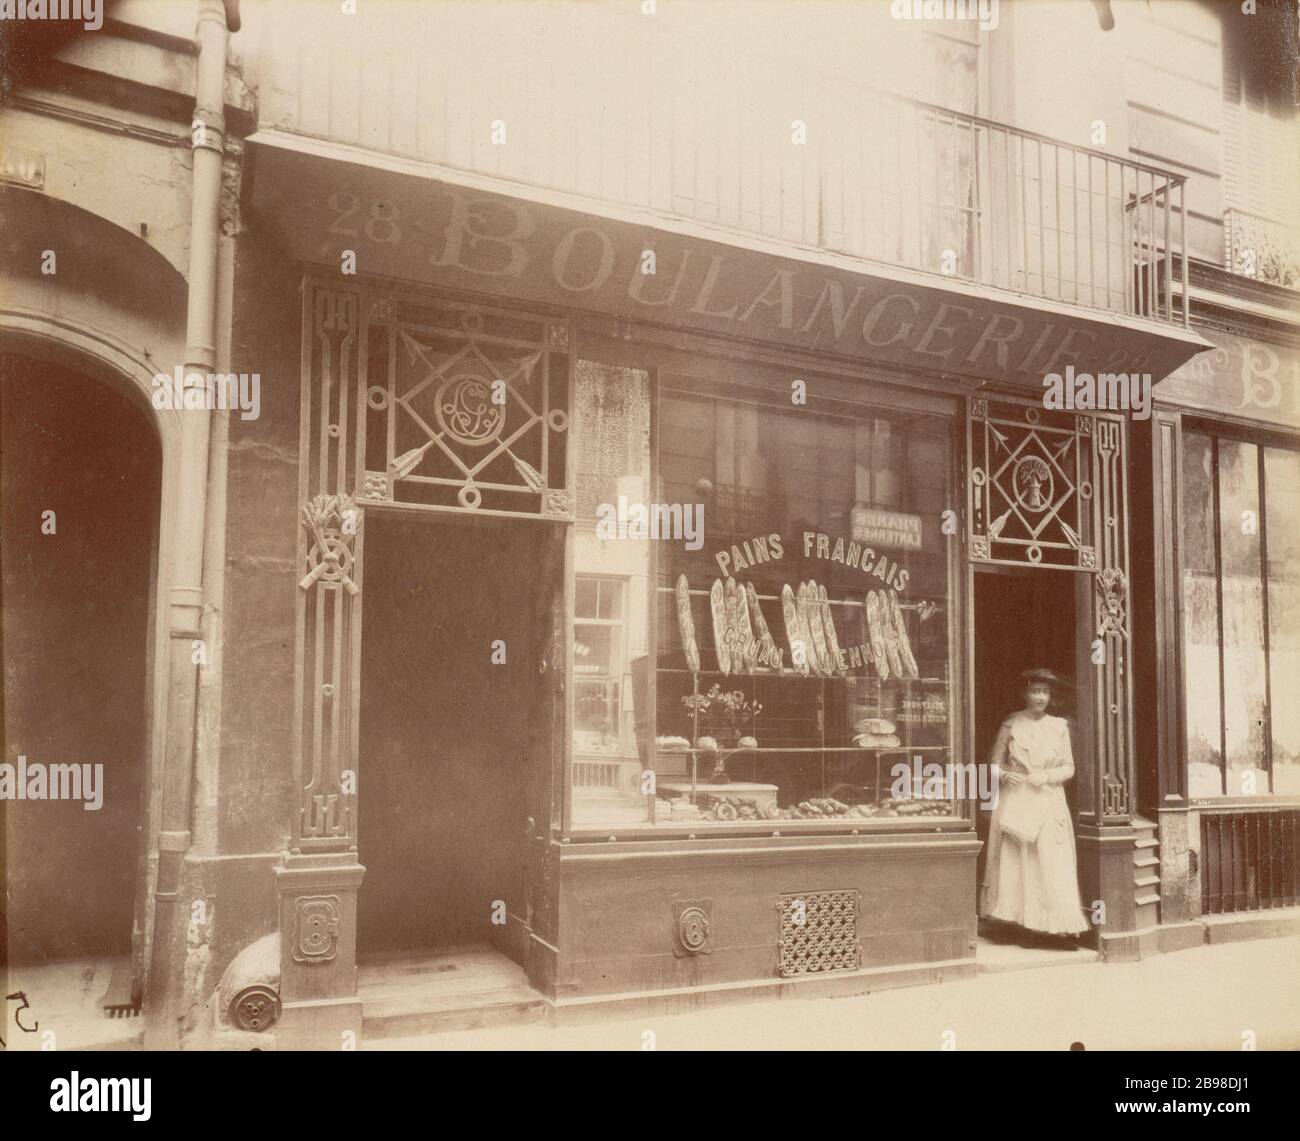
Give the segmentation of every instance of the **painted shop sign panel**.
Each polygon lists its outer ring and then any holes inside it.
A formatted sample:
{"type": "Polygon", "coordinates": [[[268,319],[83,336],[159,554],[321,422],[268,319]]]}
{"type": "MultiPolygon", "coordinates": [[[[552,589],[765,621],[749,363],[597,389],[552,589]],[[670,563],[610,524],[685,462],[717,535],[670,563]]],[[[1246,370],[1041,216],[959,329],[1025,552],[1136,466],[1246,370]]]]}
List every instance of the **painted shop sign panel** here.
{"type": "Polygon", "coordinates": [[[870,543],[883,547],[920,550],[922,545],[920,516],[915,515],[884,511],[856,506],[851,513],[852,538],[859,542],[870,543]]]}
{"type": "Polygon", "coordinates": [[[527,300],[845,355],[924,371],[1021,384],[1041,393],[1042,375],[1072,364],[1079,370],[1168,373],[1204,344],[1196,335],[1171,327],[1123,325],[1115,316],[1070,307],[1055,313],[952,280],[929,284],[924,275],[856,262],[852,269],[797,259],[786,246],[765,251],[671,233],[653,227],[332,160],[269,145],[260,148],[253,196],[257,209],[273,216],[297,257],[337,271],[345,250],[354,251],[357,272],[527,300]],[[652,252],[655,272],[646,271],[652,252]]]}
{"type": "MultiPolygon", "coordinates": [[[[871,591],[862,604],[870,621],[869,636],[857,644],[840,644],[825,587],[813,581],[798,583],[797,590],[786,583],[770,602],[781,604],[788,646],[780,646],[771,636],[754,589],[738,588],[732,575],[784,557],[787,546],[796,551],[801,543],[773,534],[745,539],[713,555],[724,577],[713,580],[710,590],[710,607],[719,669],[724,673],[752,671],[755,665],[782,672],[788,667],[805,674],[862,671],[873,665],[887,678],[892,660],[896,676],[919,677],[896,592],[906,588],[910,572],[892,559],[853,539],[809,531],[802,533],[803,558],[839,563],[880,580],[889,590],[871,591]]],[[[689,659],[698,661],[693,622],[683,593],[689,589],[683,575],[677,586],[682,641],[689,659]]],[[[919,517],[877,511],[898,519],[917,519],[916,549],[920,549],[919,517]]]]}
{"type": "Polygon", "coordinates": [[[1158,384],[1155,395],[1163,401],[1197,409],[1240,416],[1289,427],[1300,427],[1300,350],[1289,346],[1262,343],[1215,331],[1206,335],[1217,344],[1213,350],[1195,356],[1158,384]]]}

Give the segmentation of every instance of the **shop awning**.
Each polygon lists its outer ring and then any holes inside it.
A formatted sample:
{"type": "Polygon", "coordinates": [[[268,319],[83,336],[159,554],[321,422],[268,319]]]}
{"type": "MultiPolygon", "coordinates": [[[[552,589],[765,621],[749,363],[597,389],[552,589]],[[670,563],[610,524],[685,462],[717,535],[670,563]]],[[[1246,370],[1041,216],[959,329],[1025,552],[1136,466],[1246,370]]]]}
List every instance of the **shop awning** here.
{"type": "Polygon", "coordinates": [[[635,208],[601,204],[596,213],[590,200],[276,130],[262,130],[248,139],[245,202],[259,225],[272,227],[292,258],[336,274],[351,250],[357,275],[466,292],[550,310],[579,310],[633,322],[719,334],[962,380],[974,387],[993,382],[1042,393],[1044,375],[1074,366],[1075,372],[1149,372],[1156,382],[1212,344],[1178,324],[1043,299],[958,279],[798,246],[635,208]]]}

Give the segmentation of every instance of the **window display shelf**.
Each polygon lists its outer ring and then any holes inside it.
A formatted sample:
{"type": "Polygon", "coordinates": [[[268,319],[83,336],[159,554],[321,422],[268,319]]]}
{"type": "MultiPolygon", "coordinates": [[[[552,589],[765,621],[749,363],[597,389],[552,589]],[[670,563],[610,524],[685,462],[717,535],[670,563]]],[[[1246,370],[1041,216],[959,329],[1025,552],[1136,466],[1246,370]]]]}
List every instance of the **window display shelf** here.
{"type": "Polygon", "coordinates": [[[752,673],[742,672],[724,673],[718,670],[702,669],[696,672],[685,668],[660,665],[656,671],[660,674],[679,674],[689,676],[694,672],[702,679],[728,678],[739,681],[748,678],[783,678],[792,680],[812,682],[845,681],[872,683],[887,685],[898,682],[912,684],[948,685],[947,679],[940,677],[919,677],[915,678],[893,677],[886,679],[861,674],[805,675],[794,669],[778,671],[767,668],[756,668],[752,673]]]}
{"type": "MultiPolygon", "coordinates": [[[[804,746],[792,747],[770,746],[725,748],[718,750],[732,756],[743,754],[802,754],[835,753],[857,754],[931,752],[948,752],[948,745],[930,745],[873,747],[851,746],[804,746]]],[[[657,748],[656,756],[686,757],[695,754],[701,757],[713,757],[717,751],[695,748],[670,750],[657,748]]]]}

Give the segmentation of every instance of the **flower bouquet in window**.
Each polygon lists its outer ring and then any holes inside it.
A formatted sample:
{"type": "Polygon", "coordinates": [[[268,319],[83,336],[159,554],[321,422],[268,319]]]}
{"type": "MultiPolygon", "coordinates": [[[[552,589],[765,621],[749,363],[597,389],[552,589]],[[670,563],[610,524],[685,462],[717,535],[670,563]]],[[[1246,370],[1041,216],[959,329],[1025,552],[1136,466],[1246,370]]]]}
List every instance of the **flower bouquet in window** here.
{"type": "Polygon", "coordinates": [[[742,690],[724,691],[715,683],[707,693],[687,695],[681,699],[692,719],[695,750],[713,761],[713,768],[708,778],[711,783],[724,784],[729,782],[726,766],[727,759],[736,752],[758,748],[756,737],[746,734],[762,710],[762,705],[754,700],[747,700],[742,690]]]}

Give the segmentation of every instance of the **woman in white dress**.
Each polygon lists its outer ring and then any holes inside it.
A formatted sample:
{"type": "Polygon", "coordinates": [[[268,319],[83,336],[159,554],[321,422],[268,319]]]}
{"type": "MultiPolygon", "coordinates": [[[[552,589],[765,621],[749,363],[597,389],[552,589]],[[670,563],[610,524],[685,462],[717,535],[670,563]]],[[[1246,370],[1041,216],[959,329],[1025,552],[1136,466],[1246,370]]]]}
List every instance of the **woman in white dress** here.
{"type": "Polygon", "coordinates": [[[1025,708],[1004,720],[990,755],[990,764],[999,766],[998,799],[992,814],[985,871],[980,894],[979,914],[1047,935],[1064,944],[1088,928],[1080,905],[1074,832],[1063,785],[1075,774],[1068,721],[1047,713],[1053,690],[1061,681],[1049,671],[1036,668],[1022,675],[1025,708]]]}

